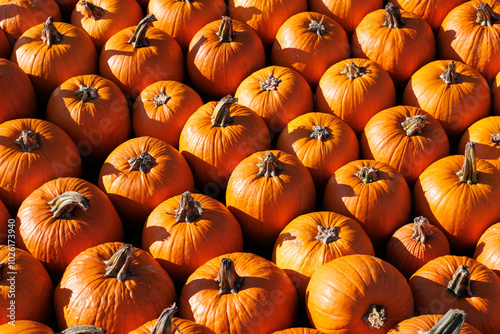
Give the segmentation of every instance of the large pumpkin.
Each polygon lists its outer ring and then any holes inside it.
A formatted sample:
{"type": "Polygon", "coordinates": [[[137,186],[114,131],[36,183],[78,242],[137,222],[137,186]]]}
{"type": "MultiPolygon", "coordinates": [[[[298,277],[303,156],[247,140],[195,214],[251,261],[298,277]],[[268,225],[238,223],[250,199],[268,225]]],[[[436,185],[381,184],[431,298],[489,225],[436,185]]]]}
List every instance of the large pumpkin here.
{"type": "Polygon", "coordinates": [[[44,120],[26,118],[13,120],[5,122],[0,125],[0,198],[13,214],[29,194],[47,181],[64,176],[79,177],[82,169],[80,156],[77,147],[68,135],[56,125],[44,120]]]}
{"type": "Polygon", "coordinates": [[[498,255],[500,251],[500,223],[496,223],[489,227],[481,236],[476,246],[474,253],[474,259],[483,264],[492,270],[500,277],[500,258],[498,255]]]}
{"type": "Polygon", "coordinates": [[[312,276],[306,292],[306,301],[307,313],[312,325],[320,331],[330,333],[386,333],[394,326],[401,321],[411,317],[413,313],[413,300],[410,288],[403,275],[387,262],[370,255],[346,255],[331,261],[320,267],[312,276]]]}
{"type": "MultiPolygon", "coordinates": [[[[0,326],[0,333],[5,334],[58,334],[46,325],[41,323],[29,320],[16,320],[14,326],[11,322],[0,326]]],[[[82,326],[74,326],[65,330],[63,334],[105,334],[108,332],[101,328],[94,326],[80,325],[82,326]]]]}
{"type": "Polygon", "coordinates": [[[179,316],[183,318],[197,322],[208,327],[217,333],[238,334],[269,334],[274,331],[290,327],[293,323],[297,314],[298,304],[297,294],[292,283],[283,270],[279,268],[271,262],[254,254],[236,252],[214,258],[198,268],[189,278],[182,290],[179,305],[179,316]]]}
{"type": "Polygon", "coordinates": [[[99,188],[87,181],[76,178],[58,178],[44,184],[28,196],[23,202],[18,211],[15,224],[16,240],[19,247],[28,251],[38,259],[45,267],[54,280],[58,280],[74,257],[86,249],[106,242],[117,241],[123,241],[123,227],[118,215],[111,202],[99,188]]]}
{"type": "Polygon", "coordinates": [[[106,243],[83,251],[70,263],[54,293],[54,301],[58,324],[60,329],[82,324],[99,326],[114,334],[127,334],[145,323],[158,317],[163,309],[171,305],[177,298],[173,282],[169,276],[154,259],[149,253],[121,243],[106,243]]]}

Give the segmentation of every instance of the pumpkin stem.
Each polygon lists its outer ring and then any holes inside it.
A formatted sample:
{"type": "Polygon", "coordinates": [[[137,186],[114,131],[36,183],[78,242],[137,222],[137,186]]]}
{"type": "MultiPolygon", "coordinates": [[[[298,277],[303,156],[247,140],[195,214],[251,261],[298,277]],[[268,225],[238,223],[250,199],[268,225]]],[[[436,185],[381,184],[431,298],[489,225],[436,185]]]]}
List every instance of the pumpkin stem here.
{"type": "Polygon", "coordinates": [[[311,20],[310,24],[309,25],[308,30],[314,32],[318,35],[320,36],[326,33],[328,31],[323,23],[323,19],[319,22],[315,20],[311,20]]]}
{"type": "Polygon", "coordinates": [[[261,176],[269,177],[273,177],[277,176],[278,172],[282,170],[283,170],[283,166],[278,159],[272,152],[265,153],[262,159],[262,162],[257,164],[260,168],[258,175],[261,176]]]}
{"type": "Polygon", "coordinates": [[[369,308],[367,312],[363,317],[363,321],[364,321],[369,324],[370,329],[374,329],[372,328],[378,329],[382,328],[385,324],[385,322],[387,319],[386,315],[385,306],[381,306],[373,304],[369,307],[369,308]]]}
{"type": "Polygon", "coordinates": [[[82,102],[86,102],[93,99],[97,99],[98,97],[97,93],[98,89],[97,88],[89,87],[83,84],[79,84],[79,89],[74,92],[74,93],[82,102]]]}
{"type": "Polygon", "coordinates": [[[405,23],[402,17],[400,10],[394,3],[390,2],[389,1],[385,7],[386,13],[386,18],[384,23],[383,26],[386,26],[390,28],[394,28],[398,29],[402,27],[405,23]]]}
{"type": "Polygon", "coordinates": [[[378,180],[378,169],[374,167],[369,167],[363,166],[361,170],[354,174],[365,184],[366,184],[374,182],[378,180]]]}
{"type": "Polygon", "coordinates": [[[242,283],[243,279],[242,277],[238,276],[235,270],[233,261],[229,258],[225,257],[227,258],[222,258],[221,262],[221,266],[217,275],[216,282],[219,283],[219,294],[227,294],[231,291],[231,294],[237,294],[242,283]]]}
{"type": "Polygon", "coordinates": [[[428,219],[423,216],[419,216],[414,219],[413,232],[411,238],[423,244],[424,244],[430,239],[434,232],[431,227],[431,225],[428,220],[428,219]]]}
{"type": "Polygon", "coordinates": [[[470,267],[466,265],[460,265],[457,269],[452,278],[448,284],[447,289],[448,291],[452,292],[455,298],[463,298],[472,296],[470,289],[470,267]]]}
{"type": "Polygon", "coordinates": [[[146,152],[142,152],[140,156],[129,159],[128,162],[130,166],[129,170],[134,171],[140,170],[143,173],[148,173],[156,162],[156,159],[146,152]]]}
{"type": "Polygon", "coordinates": [[[146,37],[146,33],[148,28],[150,24],[157,20],[154,14],[150,13],[141,20],[137,26],[134,32],[132,37],[129,39],[128,43],[133,45],[135,49],[136,48],[139,48],[147,46],[148,44],[146,37]]]}
{"type": "Polygon", "coordinates": [[[47,45],[52,45],[57,43],[61,41],[63,35],[58,31],[54,25],[54,20],[53,18],[49,16],[45,22],[43,24],[43,28],[41,38],[42,42],[47,45]]]}
{"type": "Polygon", "coordinates": [[[274,91],[278,89],[278,85],[282,82],[282,80],[277,78],[270,74],[267,80],[259,81],[259,82],[261,86],[261,91],[274,91]]]}
{"type": "Polygon", "coordinates": [[[347,75],[349,79],[353,80],[354,79],[362,76],[367,73],[366,72],[366,68],[364,67],[359,67],[353,62],[349,63],[351,64],[346,65],[345,69],[340,73],[343,75],[347,75]]]}
{"type": "Polygon", "coordinates": [[[118,281],[123,282],[125,281],[127,277],[133,276],[135,274],[130,270],[129,270],[132,260],[134,253],[134,247],[130,244],[126,244],[121,247],[113,254],[109,260],[104,261],[105,265],[107,266],[105,276],[110,277],[116,277],[118,281]]]}
{"type": "Polygon", "coordinates": [[[31,130],[23,130],[20,135],[19,138],[14,141],[14,143],[20,146],[21,146],[23,153],[31,152],[35,150],[36,149],[40,148],[40,145],[38,139],[38,133],[35,132],[31,130]]]}
{"type": "Polygon", "coordinates": [[[482,3],[477,6],[477,17],[476,22],[481,25],[483,26],[492,27],[494,24],[494,20],[495,22],[498,18],[498,17],[488,3],[482,3]]]}
{"type": "Polygon", "coordinates": [[[315,138],[318,140],[324,141],[325,140],[329,137],[331,136],[331,134],[326,126],[319,126],[313,125],[313,126],[312,130],[310,134],[310,138],[315,138]]]}
{"type": "Polygon", "coordinates": [[[78,3],[79,9],[77,9],[78,11],[87,16],[87,18],[91,18],[95,20],[97,20],[101,18],[104,13],[104,9],[88,1],[84,0],[83,0],[78,3]]]}
{"type": "Polygon", "coordinates": [[[460,74],[456,71],[456,67],[454,61],[451,61],[448,66],[448,67],[440,76],[440,77],[444,82],[444,83],[448,85],[451,84],[457,84],[462,82],[460,74]]]}
{"type": "Polygon", "coordinates": [[[172,334],[171,330],[173,318],[174,314],[176,313],[178,309],[175,303],[170,307],[169,308],[165,308],[161,314],[158,318],[150,334],[172,334]]]}
{"type": "Polygon", "coordinates": [[[234,35],[232,20],[229,16],[224,16],[223,15],[221,24],[217,33],[216,33],[219,38],[220,41],[224,43],[228,43],[232,42],[232,38],[234,35]]]}
{"type": "Polygon", "coordinates": [[[167,103],[171,98],[171,96],[167,95],[163,90],[161,93],[156,95],[152,98],[149,100],[153,102],[157,108],[167,103]]]}
{"type": "Polygon", "coordinates": [[[85,211],[86,211],[90,205],[90,201],[87,197],[80,193],[75,191],[66,191],[66,192],[57,196],[47,203],[51,206],[51,211],[53,214],[53,218],[60,219],[72,219],[74,216],[73,210],[77,205],[85,211]]]}
{"type": "Polygon", "coordinates": [[[424,127],[428,122],[428,120],[426,116],[422,115],[414,115],[416,116],[407,117],[405,121],[401,123],[401,125],[407,136],[410,137],[414,135],[419,135],[421,134],[424,127]]]}
{"type": "Polygon", "coordinates": [[[232,97],[230,94],[223,97],[216,106],[213,113],[211,117],[212,125],[215,127],[225,127],[233,121],[230,117],[230,108],[232,104],[237,102],[238,98],[232,97]]]}
{"type": "Polygon", "coordinates": [[[106,334],[107,332],[106,330],[100,327],[89,325],[77,325],[70,327],[62,331],[57,333],[58,334],[106,334]]]}
{"type": "Polygon", "coordinates": [[[493,134],[492,132],[490,140],[493,144],[498,145],[500,145],[500,133],[493,134]]]}
{"type": "Polygon", "coordinates": [[[315,239],[320,241],[324,243],[324,244],[328,244],[339,239],[339,227],[337,226],[330,226],[324,227],[320,225],[318,225],[318,233],[315,239]]]}
{"type": "Polygon", "coordinates": [[[186,222],[190,223],[197,219],[203,212],[200,202],[194,200],[192,196],[190,191],[185,191],[181,196],[179,207],[175,211],[176,222],[186,222]]]}
{"type": "Polygon", "coordinates": [[[440,320],[436,322],[434,326],[428,331],[419,331],[418,334],[459,334],[465,322],[466,314],[464,311],[455,309],[450,309],[440,320]]]}
{"type": "Polygon", "coordinates": [[[465,147],[465,159],[463,165],[461,169],[457,174],[461,183],[466,183],[470,185],[478,183],[477,174],[478,174],[476,166],[475,150],[474,150],[476,142],[468,142],[465,147]]]}

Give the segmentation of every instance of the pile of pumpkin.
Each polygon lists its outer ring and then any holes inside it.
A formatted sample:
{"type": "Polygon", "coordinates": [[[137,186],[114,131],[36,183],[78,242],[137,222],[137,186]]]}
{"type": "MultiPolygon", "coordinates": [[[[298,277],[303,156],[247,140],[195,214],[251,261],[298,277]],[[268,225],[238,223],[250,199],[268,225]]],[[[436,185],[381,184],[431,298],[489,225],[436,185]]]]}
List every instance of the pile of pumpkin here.
{"type": "Polygon", "coordinates": [[[500,0],[227,0],[0,0],[0,315],[0,333],[134,334],[209,333],[354,333],[496,334],[500,332],[500,77],[500,0]]]}

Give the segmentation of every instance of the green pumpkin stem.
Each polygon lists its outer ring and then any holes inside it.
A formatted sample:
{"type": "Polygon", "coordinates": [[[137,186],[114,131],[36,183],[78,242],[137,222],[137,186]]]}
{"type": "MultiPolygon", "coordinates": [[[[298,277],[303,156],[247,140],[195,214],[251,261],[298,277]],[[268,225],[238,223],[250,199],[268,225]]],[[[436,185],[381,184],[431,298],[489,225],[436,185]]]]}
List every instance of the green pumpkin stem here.
{"type": "Polygon", "coordinates": [[[401,125],[407,136],[410,137],[414,135],[420,135],[422,132],[422,130],[428,122],[428,118],[426,116],[422,115],[414,115],[416,116],[407,117],[405,121],[401,123],[401,125]]]}
{"type": "Polygon", "coordinates": [[[455,309],[450,309],[440,320],[436,322],[434,326],[428,331],[419,331],[418,334],[459,334],[465,322],[466,314],[464,311],[455,309]]]}
{"type": "Polygon", "coordinates": [[[492,133],[491,136],[490,140],[492,143],[496,145],[500,145],[500,133],[492,133]]]}
{"type": "Polygon", "coordinates": [[[79,84],[79,89],[74,92],[75,95],[84,103],[90,100],[97,99],[98,97],[98,93],[97,95],[98,90],[97,88],[89,87],[84,84],[79,84]]]}
{"type": "Polygon", "coordinates": [[[38,133],[35,132],[31,130],[22,130],[22,131],[18,139],[15,140],[14,143],[20,146],[22,150],[23,153],[31,152],[41,147],[40,146],[38,139],[38,133]]]}
{"type": "Polygon", "coordinates": [[[373,304],[369,307],[369,308],[367,312],[363,317],[363,321],[367,323],[369,325],[370,329],[380,329],[384,326],[387,319],[386,315],[385,306],[381,306],[373,304]]]}
{"type": "Polygon", "coordinates": [[[172,333],[171,326],[172,328],[173,317],[175,313],[176,313],[178,309],[175,303],[170,307],[169,308],[165,308],[161,314],[158,318],[150,334],[170,334],[172,333]]]}
{"type": "Polygon", "coordinates": [[[278,87],[282,80],[273,76],[274,75],[269,75],[268,79],[266,80],[259,81],[259,82],[261,86],[261,92],[266,91],[274,91],[278,90],[278,87]]]}
{"type": "Polygon", "coordinates": [[[132,37],[129,39],[128,43],[133,45],[135,49],[136,48],[139,48],[147,46],[148,44],[146,36],[147,30],[150,25],[155,21],[157,21],[156,17],[151,13],[150,13],[141,20],[137,26],[134,32],[132,37]]]}
{"type": "Polygon", "coordinates": [[[315,239],[325,244],[328,244],[335,241],[339,239],[339,227],[337,226],[330,226],[324,227],[320,225],[318,225],[318,233],[315,239]]]}
{"type": "Polygon", "coordinates": [[[143,173],[148,173],[154,165],[156,163],[156,159],[146,152],[142,152],[140,156],[129,159],[128,162],[130,166],[129,170],[134,171],[140,171],[143,173]]]}
{"type": "Polygon", "coordinates": [[[126,244],[121,247],[113,254],[109,260],[104,261],[105,265],[107,266],[105,276],[110,277],[116,277],[118,281],[123,282],[125,281],[127,277],[133,276],[134,274],[130,269],[130,267],[135,250],[131,244],[126,244]]]}
{"type": "Polygon", "coordinates": [[[402,17],[400,9],[393,3],[389,1],[385,7],[386,13],[386,17],[385,21],[383,25],[389,28],[393,28],[398,29],[402,27],[405,23],[402,17]]]}
{"type": "Polygon", "coordinates": [[[413,229],[413,233],[411,237],[413,239],[423,244],[425,244],[432,236],[434,232],[431,225],[428,220],[428,219],[423,216],[419,216],[414,219],[413,229]]]}
{"type": "Polygon", "coordinates": [[[364,67],[359,67],[353,62],[349,63],[351,64],[346,65],[345,69],[340,73],[343,75],[347,75],[350,80],[363,76],[366,72],[366,68],[364,67]]]}
{"type": "Polygon", "coordinates": [[[223,16],[222,19],[218,32],[216,33],[219,38],[220,42],[228,43],[232,42],[232,38],[234,35],[232,19],[228,16],[223,16]]]}
{"type": "Polygon", "coordinates": [[[323,19],[319,22],[315,20],[311,20],[311,21],[308,27],[308,30],[315,33],[320,36],[326,33],[328,31],[323,23],[323,19]]]}
{"type": "Polygon", "coordinates": [[[219,284],[219,294],[226,294],[230,293],[233,294],[237,294],[242,284],[243,278],[238,275],[235,270],[233,261],[229,258],[222,258],[221,262],[221,266],[219,270],[218,274],[215,281],[219,284]]]}
{"type": "Polygon", "coordinates": [[[232,104],[237,102],[238,98],[232,97],[230,94],[223,97],[217,104],[211,117],[211,122],[214,127],[225,127],[233,121],[230,117],[230,108],[232,104]]]}
{"type": "Polygon", "coordinates": [[[261,162],[256,165],[260,167],[260,169],[257,175],[262,176],[269,177],[273,177],[277,176],[279,171],[283,170],[284,166],[282,165],[278,159],[272,152],[269,152],[265,154],[264,155],[261,162]]]}
{"type": "Polygon", "coordinates": [[[446,70],[440,76],[440,77],[446,85],[452,84],[457,84],[462,82],[460,74],[456,71],[456,67],[454,61],[451,61],[448,66],[446,70]]]}
{"type": "Polygon", "coordinates": [[[453,294],[455,298],[462,298],[471,297],[472,293],[470,289],[470,267],[466,265],[460,265],[457,269],[452,278],[448,284],[447,289],[449,291],[453,294]]]}
{"type": "Polygon", "coordinates": [[[77,206],[86,211],[90,205],[90,201],[87,197],[80,193],[75,191],[67,191],[57,196],[47,203],[51,206],[51,211],[53,214],[53,218],[60,219],[72,219],[74,216],[74,210],[77,206]]]}
{"type": "Polygon", "coordinates": [[[318,140],[323,141],[329,138],[331,135],[327,127],[323,126],[319,126],[313,125],[309,138],[314,138],[318,140]]]}
{"type": "Polygon", "coordinates": [[[476,164],[475,152],[474,148],[476,143],[474,142],[468,142],[465,147],[465,157],[463,165],[461,169],[457,174],[461,183],[466,183],[470,185],[478,183],[478,174],[476,164]]]}
{"type": "Polygon", "coordinates": [[[87,18],[92,18],[93,20],[97,20],[101,18],[104,13],[104,9],[88,1],[84,0],[83,0],[78,3],[78,5],[77,10],[81,12],[82,14],[87,16],[87,18]]]}
{"type": "Polygon", "coordinates": [[[492,27],[497,19],[498,19],[498,17],[494,11],[490,6],[488,3],[482,3],[477,6],[477,17],[476,22],[482,26],[492,27]]]}
{"type": "Polygon", "coordinates": [[[163,91],[161,92],[150,99],[155,105],[157,108],[161,106],[166,104],[171,98],[172,97],[168,95],[163,91]]]}
{"type": "Polygon", "coordinates": [[[62,331],[57,333],[58,334],[106,334],[107,332],[106,330],[100,327],[89,325],[77,325],[70,327],[62,331]]]}
{"type": "Polygon", "coordinates": [[[363,166],[361,170],[354,174],[365,184],[366,184],[374,182],[378,180],[378,169],[374,167],[369,167],[363,166]]]}
{"type": "Polygon", "coordinates": [[[175,211],[176,222],[184,222],[191,223],[197,219],[203,212],[200,202],[194,200],[192,196],[190,191],[187,191],[182,194],[180,199],[179,206],[175,211]]]}
{"type": "Polygon", "coordinates": [[[45,22],[43,24],[41,39],[43,43],[50,46],[51,45],[58,43],[62,40],[63,35],[58,31],[54,25],[54,20],[53,18],[49,16],[45,22]]]}

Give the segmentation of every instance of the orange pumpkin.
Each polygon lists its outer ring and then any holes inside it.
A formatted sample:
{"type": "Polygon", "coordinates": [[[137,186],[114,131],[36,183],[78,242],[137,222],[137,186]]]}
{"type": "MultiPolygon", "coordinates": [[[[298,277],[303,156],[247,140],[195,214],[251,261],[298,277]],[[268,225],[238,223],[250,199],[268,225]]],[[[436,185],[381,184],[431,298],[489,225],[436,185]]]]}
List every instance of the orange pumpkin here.
{"type": "MultiPolygon", "coordinates": [[[[10,59],[10,57],[12,52],[12,48],[3,30],[0,29],[0,58],[10,59]]],[[[1,4],[0,7],[1,9],[1,4]]]]}
{"type": "Polygon", "coordinates": [[[70,78],[58,87],[52,94],[49,100],[46,111],[46,119],[61,127],[73,140],[76,144],[82,157],[89,161],[103,161],[111,152],[115,148],[129,138],[131,131],[131,123],[127,101],[120,90],[112,81],[96,75],[84,75],[70,78]]]}
{"type": "MultiPolygon", "coordinates": [[[[14,327],[12,324],[8,323],[0,326],[0,332],[3,334],[58,334],[49,327],[41,323],[29,320],[16,320],[14,327]]],[[[67,334],[105,334],[108,332],[100,327],[83,325],[81,326],[74,326],[65,330],[64,333],[67,334]]]]}
{"type": "Polygon", "coordinates": [[[495,223],[486,230],[481,236],[476,246],[474,253],[474,259],[483,264],[492,270],[500,277],[500,257],[498,256],[500,249],[499,245],[500,227],[500,223],[495,223]]]}
{"type": "Polygon", "coordinates": [[[492,88],[492,96],[493,114],[499,116],[500,116],[500,72],[498,73],[493,83],[492,88]]]}
{"type": "Polygon", "coordinates": [[[309,328],[298,327],[296,328],[292,328],[278,331],[271,333],[274,334],[321,334],[323,333],[315,329],[309,328]]]}

